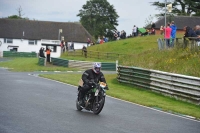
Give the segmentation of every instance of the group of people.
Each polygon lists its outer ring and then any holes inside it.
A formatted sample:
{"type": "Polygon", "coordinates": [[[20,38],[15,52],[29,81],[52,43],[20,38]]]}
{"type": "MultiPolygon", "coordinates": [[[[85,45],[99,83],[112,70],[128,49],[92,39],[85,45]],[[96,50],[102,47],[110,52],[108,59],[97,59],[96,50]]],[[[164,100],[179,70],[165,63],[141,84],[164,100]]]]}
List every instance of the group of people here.
{"type": "Polygon", "coordinates": [[[51,50],[47,47],[46,51],[42,46],[39,51],[39,56],[43,58],[46,58],[48,63],[49,61],[50,63],[50,58],[51,50]],[[46,53],[47,59],[45,56],[45,51],[46,53]]]}
{"type": "Polygon", "coordinates": [[[196,41],[200,41],[200,25],[196,25],[193,29],[191,27],[187,26],[184,27],[185,32],[184,37],[189,37],[190,39],[194,38],[196,41]]]}
{"type": "Polygon", "coordinates": [[[61,41],[61,45],[60,43],[62,53],[67,51],[70,50],[75,50],[74,47],[74,42],[72,40],[71,43],[65,42],[66,41],[61,41]]]}
{"type": "Polygon", "coordinates": [[[126,33],[123,29],[121,32],[116,30],[114,32],[114,40],[116,40],[125,39],[126,37],[126,33]]]}
{"type": "MultiPolygon", "coordinates": [[[[166,27],[161,26],[160,29],[160,34],[163,35],[164,33],[164,37],[166,41],[166,45],[168,49],[169,48],[174,47],[174,43],[176,36],[177,27],[174,22],[173,20],[170,24],[169,22],[166,27]]],[[[189,38],[191,40],[196,40],[194,41],[200,42],[200,25],[196,25],[193,29],[191,27],[187,26],[184,27],[185,32],[184,37],[185,39],[186,37],[189,38]]]]}
{"type": "Polygon", "coordinates": [[[170,24],[169,22],[166,27],[161,26],[160,31],[161,31],[160,34],[163,35],[164,33],[164,37],[166,42],[166,46],[167,48],[171,48],[174,47],[174,41],[176,37],[177,26],[175,24],[173,20],[170,24]]]}

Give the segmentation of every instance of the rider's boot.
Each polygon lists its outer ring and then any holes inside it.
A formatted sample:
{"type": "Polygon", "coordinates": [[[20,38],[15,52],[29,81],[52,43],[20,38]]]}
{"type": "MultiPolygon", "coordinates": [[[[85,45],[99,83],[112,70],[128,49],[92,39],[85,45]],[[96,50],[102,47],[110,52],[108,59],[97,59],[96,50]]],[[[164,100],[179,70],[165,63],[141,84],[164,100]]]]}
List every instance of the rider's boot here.
{"type": "Polygon", "coordinates": [[[79,93],[79,102],[80,106],[84,106],[84,98],[83,100],[84,96],[80,91],[79,93]]]}

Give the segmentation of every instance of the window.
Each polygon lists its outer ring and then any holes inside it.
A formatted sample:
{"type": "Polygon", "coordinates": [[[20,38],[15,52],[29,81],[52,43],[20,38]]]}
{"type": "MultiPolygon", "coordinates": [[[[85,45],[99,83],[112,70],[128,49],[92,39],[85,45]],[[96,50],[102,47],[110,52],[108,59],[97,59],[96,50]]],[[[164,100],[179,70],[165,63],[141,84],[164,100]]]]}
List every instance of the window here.
{"type": "Polygon", "coordinates": [[[14,51],[17,52],[17,48],[11,48],[10,51],[14,51]]]}
{"type": "Polygon", "coordinates": [[[29,44],[32,45],[37,45],[37,40],[29,40],[29,44]]]}
{"type": "Polygon", "coordinates": [[[57,50],[57,46],[48,46],[48,47],[52,52],[56,52],[57,50]]]}
{"type": "Polygon", "coordinates": [[[13,39],[4,38],[4,43],[13,43],[13,39]]]}

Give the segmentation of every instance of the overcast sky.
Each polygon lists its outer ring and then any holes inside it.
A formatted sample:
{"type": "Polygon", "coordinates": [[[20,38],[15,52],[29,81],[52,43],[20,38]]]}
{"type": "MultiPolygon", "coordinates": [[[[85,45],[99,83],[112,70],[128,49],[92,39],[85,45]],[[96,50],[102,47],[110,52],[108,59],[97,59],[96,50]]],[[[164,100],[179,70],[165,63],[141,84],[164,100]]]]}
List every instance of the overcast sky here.
{"type": "MultiPolygon", "coordinates": [[[[18,10],[21,5],[23,17],[27,17],[31,20],[35,19],[36,20],[52,21],[63,22],[73,22],[78,21],[81,19],[80,18],[76,16],[79,12],[79,11],[86,2],[88,0],[0,0],[0,18],[5,17],[7,17],[13,15],[18,15],[17,8],[18,10]]],[[[154,0],[106,0],[112,5],[113,5],[116,10],[117,14],[119,15],[118,22],[119,26],[116,28],[120,31],[125,30],[128,36],[132,31],[133,25],[135,25],[139,27],[141,27],[145,26],[145,19],[147,19],[149,15],[154,15],[158,13],[159,11],[155,9],[156,8],[152,6],[151,7],[150,2],[156,1],[154,0]]],[[[164,0],[159,0],[162,1],[164,0]]],[[[156,20],[155,18],[154,21],[156,20]]]]}

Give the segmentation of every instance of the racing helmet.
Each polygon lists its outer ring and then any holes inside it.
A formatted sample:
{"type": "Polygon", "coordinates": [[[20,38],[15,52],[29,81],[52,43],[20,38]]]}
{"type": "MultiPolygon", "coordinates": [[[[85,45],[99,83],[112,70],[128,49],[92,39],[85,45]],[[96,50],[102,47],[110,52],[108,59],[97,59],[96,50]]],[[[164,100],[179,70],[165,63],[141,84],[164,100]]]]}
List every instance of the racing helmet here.
{"type": "Polygon", "coordinates": [[[93,65],[93,71],[98,74],[100,73],[101,65],[101,63],[95,62],[93,65]]]}

